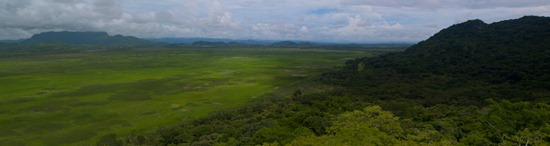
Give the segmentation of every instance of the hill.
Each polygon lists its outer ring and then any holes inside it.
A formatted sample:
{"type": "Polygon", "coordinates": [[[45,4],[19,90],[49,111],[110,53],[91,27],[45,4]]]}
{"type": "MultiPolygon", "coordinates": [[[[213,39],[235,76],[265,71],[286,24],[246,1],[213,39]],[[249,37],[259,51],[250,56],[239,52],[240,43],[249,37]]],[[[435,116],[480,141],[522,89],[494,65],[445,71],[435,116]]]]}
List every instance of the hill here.
{"type": "Polygon", "coordinates": [[[77,45],[139,45],[150,44],[151,42],[134,37],[130,36],[115,35],[113,36],[108,35],[106,32],[75,32],[63,31],[61,32],[45,32],[38,34],[33,35],[30,39],[23,41],[26,43],[61,43],[77,45]]]}
{"type": "MultiPolygon", "coordinates": [[[[383,79],[379,74],[385,74],[395,80],[413,82],[433,80],[446,81],[447,89],[465,88],[469,83],[486,84],[501,89],[488,89],[477,94],[470,92],[468,96],[463,95],[459,98],[469,98],[480,100],[487,98],[499,98],[523,100],[541,100],[548,101],[548,92],[550,85],[549,64],[550,56],[550,18],[533,16],[526,16],[519,19],[503,21],[490,24],[486,24],[479,20],[473,20],[454,25],[441,31],[428,39],[412,46],[402,53],[393,53],[374,58],[364,58],[348,61],[345,70],[325,76],[332,83],[360,86],[374,85],[369,79],[382,80],[391,80],[387,78],[383,79]],[[543,93],[537,91],[545,91],[543,93]]],[[[420,95],[416,94],[411,96],[442,100],[448,102],[452,99],[456,99],[458,95],[443,97],[434,94],[420,95]]],[[[421,91],[413,91],[417,93],[421,91]]]]}
{"type": "Polygon", "coordinates": [[[544,17],[526,16],[516,20],[509,20],[491,24],[487,24],[479,20],[472,20],[459,24],[454,25],[446,29],[442,30],[427,40],[419,43],[407,49],[404,53],[392,54],[366,61],[368,67],[392,69],[400,73],[405,73],[409,74],[418,73],[430,73],[441,74],[445,73],[457,75],[465,75],[469,77],[494,83],[501,83],[505,82],[514,83],[520,83],[523,81],[532,81],[536,80],[548,82],[550,78],[547,74],[550,70],[548,65],[550,49],[550,19],[544,17]]]}
{"type": "MultiPolygon", "coordinates": [[[[390,53],[376,57],[365,57],[347,61],[344,67],[339,70],[325,73],[316,80],[294,84],[293,92],[284,92],[273,95],[269,94],[263,99],[239,108],[214,112],[205,117],[186,121],[179,125],[164,127],[152,133],[125,135],[124,143],[131,145],[363,145],[367,144],[378,145],[550,145],[550,90],[548,73],[550,58],[549,46],[550,40],[550,17],[527,16],[517,19],[487,24],[479,20],[472,20],[451,26],[442,30],[428,39],[410,47],[402,52],[390,53]]],[[[97,144],[122,143],[121,139],[112,134],[105,137],[97,144]]]]}

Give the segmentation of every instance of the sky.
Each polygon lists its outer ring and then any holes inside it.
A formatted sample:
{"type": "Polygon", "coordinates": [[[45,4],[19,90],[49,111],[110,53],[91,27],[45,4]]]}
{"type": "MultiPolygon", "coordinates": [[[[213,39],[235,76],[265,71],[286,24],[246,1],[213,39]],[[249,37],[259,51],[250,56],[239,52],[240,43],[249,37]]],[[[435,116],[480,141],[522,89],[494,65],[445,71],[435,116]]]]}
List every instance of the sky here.
{"type": "Polygon", "coordinates": [[[193,38],[222,38],[276,40],[289,40],[331,42],[376,43],[391,42],[418,42],[428,38],[442,29],[454,24],[473,19],[480,19],[487,23],[519,18],[525,15],[550,16],[550,0],[0,0],[0,40],[7,39],[21,39],[28,38],[37,33],[49,31],[105,31],[112,35],[119,34],[147,38],[163,38],[170,37],[193,38]]]}

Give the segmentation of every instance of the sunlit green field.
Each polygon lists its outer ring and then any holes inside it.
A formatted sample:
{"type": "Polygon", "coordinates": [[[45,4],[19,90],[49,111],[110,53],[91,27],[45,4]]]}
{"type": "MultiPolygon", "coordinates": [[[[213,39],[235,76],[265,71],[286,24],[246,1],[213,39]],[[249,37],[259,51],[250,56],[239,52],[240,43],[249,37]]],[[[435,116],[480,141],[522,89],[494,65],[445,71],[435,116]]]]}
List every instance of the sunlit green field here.
{"type": "Polygon", "coordinates": [[[316,75],[341,65],[348,59],[368,55],[364,52],[358,51],[253,48],[243,49],[167,49],[159,48],[157,49],[142,49],[82,52],[78,53],[18,56],[4,57],[0,59],[0,145],[94,145],[101,136],[112,133],[122,136],[134,132],[150,131],[160,126],[177,123],[185,119],[203,116],[212,111],[241,105],[261,97],[266,93],[271,92],[308,77],[316,75]]]}

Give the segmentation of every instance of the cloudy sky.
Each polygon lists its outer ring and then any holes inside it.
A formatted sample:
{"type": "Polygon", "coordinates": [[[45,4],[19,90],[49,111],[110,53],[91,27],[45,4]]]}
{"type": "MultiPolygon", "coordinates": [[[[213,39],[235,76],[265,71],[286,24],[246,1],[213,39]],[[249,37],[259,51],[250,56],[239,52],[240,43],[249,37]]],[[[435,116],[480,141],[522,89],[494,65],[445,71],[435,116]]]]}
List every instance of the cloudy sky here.
{"type": "Polygon", "coordinates": [[[291,40],[338,42],[415,42],[426,39],[443,28],[471,19],[480,19],[488,23],[509,19],[514,19],[526,15],[550,16],[550,0],[0,0],[0,39],[15,39],[28,38],[33,34],[48,31],[105,31],[111,34],[131,35],[143,38],[176,37],[190,37],[291,40]]]}

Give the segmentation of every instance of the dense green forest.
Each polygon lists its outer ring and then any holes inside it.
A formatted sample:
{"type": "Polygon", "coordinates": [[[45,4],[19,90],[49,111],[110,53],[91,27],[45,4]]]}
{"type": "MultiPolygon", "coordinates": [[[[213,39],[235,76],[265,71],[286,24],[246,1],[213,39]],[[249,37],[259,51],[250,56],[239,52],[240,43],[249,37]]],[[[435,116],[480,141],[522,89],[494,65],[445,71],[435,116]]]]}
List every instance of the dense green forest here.
{"type": "Polygon", "coordinates": [[[128,135],[109,134],[102,137],[97,145],[295,145],[550,145],[550,70],[550,18],[545,17],[528,16],[517,19],[487,24],[479,20],[472,20],[446,28],[428,39],[408,48],[405,52],[389,53],[376,57],[366,57],[347,61],[344,66],[338,70],[324,73],[316,78],[298,83],[277,94],[268,94],[263,98],[241,107],[222,110],[211,113],[205,117],[186,121],[178,125],[166,126],[149,133],[135,133],[128,135]]]}

